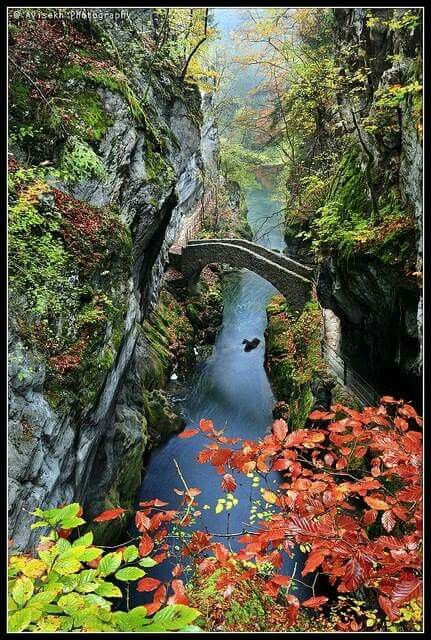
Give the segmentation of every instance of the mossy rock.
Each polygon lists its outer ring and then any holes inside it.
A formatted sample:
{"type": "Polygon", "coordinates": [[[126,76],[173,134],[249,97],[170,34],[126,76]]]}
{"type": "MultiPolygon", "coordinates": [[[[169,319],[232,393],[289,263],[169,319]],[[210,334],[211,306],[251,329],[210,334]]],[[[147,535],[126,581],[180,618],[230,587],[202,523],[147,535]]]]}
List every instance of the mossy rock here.
{"type": "Polygon", "coordinates": [[[153,439],[155,439],[160,442],[167,438],[168,436],[181,430],[185,422],[184,418],[178,415],[172,408],[164,392],[158,388],[151,391],[144,390],[143,395],[143,404],[149,431],[153,439]]]}
{"type": "Polygon", "coordinates": [[[127,422],[117,422],[116,439],[121,440],[121,460],[118,464],[118,471],[117,476],[103,502],[98,508],[99,512],[120,507],[125,508],[128,512],[120,518],[104,523],[90,523],[89,527],[94,533],[96,544],[110,544],[114,541],[121,540],[127,529],[129,518],[134,511],[136,496],[142,479],[143,457],[149,440],[148,425],[144,416],[133,412],[127,422]],[[138,432],[130,429],[130,423],[139,421],[138,432]]]}
{"type": "Polygon", "coordinates": [[[299,428],[303,426],[313,403],[313,395],[311,391],[311,385],[316,375],[326,369],[321,356],[320,338],[321,328],[321,316],[317,303],[313,302],[308,303],[298,317],[291,312],[287,301],[280,293],[269,300],[267,307],[268,324],[266,332],[266,353],[265,364],[272,387],[278,403],[278,409],[285,414],[289,413],[289,423],[292,428],[299,428]],[[290,405],[288,411],[286,405],[290,405]]]}

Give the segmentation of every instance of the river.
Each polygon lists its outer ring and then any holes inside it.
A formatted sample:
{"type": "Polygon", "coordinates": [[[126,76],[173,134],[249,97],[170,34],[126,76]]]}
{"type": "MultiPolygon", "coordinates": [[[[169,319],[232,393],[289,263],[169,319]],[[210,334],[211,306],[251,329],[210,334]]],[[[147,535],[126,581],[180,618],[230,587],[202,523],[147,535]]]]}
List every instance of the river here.
{"type": "MultiPolygon", "coordinates": [[[[196,370],[186,386],[186,393],[180,405],[187,422],[186,428],[196,426],[201,418],[211,418],[218,429],[224,427],[226,436],[256,439],[269,430],[272,420],[272,410],[275,400],[264,367],[265,342],[264,333],[267,324],[266,309],[267,302],[277,291],[272,285],[253,272],[243,269],[226,275],[224,279],[224,309],[223,322],[210,357],[196,370]],[[243,338],[251,339],[256,337],[260,339],[259,347],[249,352],[244,351],[243,338]]],[[[215,509],[218,499],[224,496],[220,486],[221,477],[211,466],[198,464],[195,457],[208,439],[199,434],[192,438],[184,440],[174,436],[151,454],[139,495],[139,500],[148,500],[156,497],[166,501],[176,509],[180,501],[173,488],[184,489],[174,463],[176,461],[189,487],[199,488],[202,492],[198,499],[202,515],[196,528],[214,533],[239,532],[249,523],[251,506],[258,503],[261,485],[253,487],[252,480],[240,475],[235,495],[239,503],[229,510],[216,514],[215,509]]],[[[270,199],[270,195],[265,189],[247,193],[248,215],[249,223],[259,242],[270,248],[280,250],[285,246],[277,203],[270,199]]],[[[151,571],[152,575],[166,580],[170,578],[170,569],[167,562],[151,571]]],[[[270,483],[280,483],[280,475],[274,474],[270,483]]],[[[255,506],[255,514],[261,513],[265,506],[255,506]]],[[[237,548],[233,537],[231,543],[233,549],[237,548]]],[[[138,599],[145,594],[137,594],[138,599]]]]}

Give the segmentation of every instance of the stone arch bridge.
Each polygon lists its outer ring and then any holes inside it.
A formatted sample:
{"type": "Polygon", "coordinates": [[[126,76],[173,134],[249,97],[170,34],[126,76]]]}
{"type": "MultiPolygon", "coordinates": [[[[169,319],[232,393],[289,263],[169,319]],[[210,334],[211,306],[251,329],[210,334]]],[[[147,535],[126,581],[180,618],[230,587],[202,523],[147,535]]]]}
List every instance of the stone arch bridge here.
{"type": "Polygon", "coordinates": [[[233,267],[246,268],[256,273],[271,283],[281,293],[286,297],[293,310],[301,310],[310,299],[313,288],[313,270],[309,267],[302,264],[280,253],[275,252],[247,240],[226,238],[215,238],[213,239],[191,240],[185,246],[173,245],[169,252],[170,265],[182,273],[188,281],[190,287],[196,286],[203,268],[210,263],[216,263],[227,264],[233,267]]]}

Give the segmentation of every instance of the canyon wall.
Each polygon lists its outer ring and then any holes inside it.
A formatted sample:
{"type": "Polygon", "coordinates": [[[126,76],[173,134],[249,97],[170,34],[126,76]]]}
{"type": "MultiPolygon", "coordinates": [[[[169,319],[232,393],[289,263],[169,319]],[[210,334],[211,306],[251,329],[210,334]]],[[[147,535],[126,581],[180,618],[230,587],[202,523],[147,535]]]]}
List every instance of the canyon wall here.
{"type": "MultiPolygon", "coordinates": [[[[66,274],[72,290],[65,301],[60,297],[54,320],[47,304],[40,311],[30,297],[28,282],[12,281],[10,291],[9,355],[10,359],[9,484],[9,533],[18,549],[31,547],[38,532],[30,533],[28,511],[76,501],[82,502],[88,517],[108,506],[132,505],[141,476],[143,452],[152,445],[143,393],[154,377],[153,361],[145,324],[159,297],[169,247],[194,217],[202,194],[203,156],[210,159],[215,130],[204,123],[199,89],[178,77],[178,70],[167,60],[154,62],[158,17],[152,9],[132,9],[127,20],[112,19],[108,9],[96,28],[84,21],[67,23],[15,21],[10,31],[12,64],[10,77],[11,125],[11,174],[16,186],[11,198],[12,212],[24,202],[36,182],[42,185],[30,203],[38,217],[39,244],[34,249],[38,259],[47,218],[56,217],[60,225],[50,232],[47,242],[57,243],[65,256],[66,274]],[[68,98],[74,111],[63,113],[52,134],[51,112],[47,110],[42,123],[39,114],[45,110],[45,101],[32,93],[34,84],[45,92],[44,67],[33,66],[35,41],[45,66],[56,63],[58,51],[67,46],[64,65],[50,94],[68,98]],[[83,149],[101,172],[86,170],[74,177],[49,170],[40,177],[40,166],[70,166],[83,161],[77,150],[83,149]],[[110,225],[106,226],[104,242],[100,241],[101,220],[108,210],[110,225]],[[80,112],[79,101],[86,101],[91,91],[93,103],[80,112]],[[37,131],[31,139],[20,133],[25,126],[37,131]],[[87,253],[76,255],[81,242],[87,253]],[[90,132],[77,128],[83,120],[90,132]],[[96,123],[103,132],[94,136],[96,123]],[[32,108],[39,98],[38,113],[32,108]]],[[[35,277],[35,290],[45,285],[42,270],[35,277]]],[[[18,259],[13,252],[11,268],[20,267],[18,259]]],[[[12,248],[14,252],[14,230],[11,226],[12,248]]]]}

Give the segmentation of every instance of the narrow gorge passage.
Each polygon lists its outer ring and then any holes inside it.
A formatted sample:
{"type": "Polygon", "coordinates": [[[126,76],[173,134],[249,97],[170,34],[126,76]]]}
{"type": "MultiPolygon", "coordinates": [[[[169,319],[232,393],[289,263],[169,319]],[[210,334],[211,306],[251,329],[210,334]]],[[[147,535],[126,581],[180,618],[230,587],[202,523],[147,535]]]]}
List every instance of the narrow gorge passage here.
{"type": "Polygon", "coordinates": [[[239,633],[419,632],[424,628],[423,582],[423,427],[423,7],[266,7],[228,7],[11,7],[8,12],[8,206],[7,215],[8,399],[7,458],[8,492],[8,632],[239,633]]]}
{"type": "MultiPolygon", "coordinates": [[[[227,273],[224,277],[224,308],[223,323],[210,357],[198,367],[187,384],[184,398],[176,399],[187,421],[185,428],[195,427],[201,418],[212,419],[217,429],[225,428],[225,436],[256,440],[270,429],[275,399],[264,366],[265,342],[264,332],[267,324],[266,307],[269,300],[277,291],[272,285],[253,272],[244,269],[227,273]],[[257,348],[249,352],[244,351],[243,338],[252,339],[258,337],[260,342],[257,348]]],[[[184,489],[174,461],[176,462],[189,487],[195,487],[201,490],[198,500],[202,515],[195,528],[219,534],[236,533],[254,528],[250,523],[250,511],[253,501],[259,498],[261,483],[256,487],[252,487],[252,479],[241,478],[235,493],[239,503],[230,510],[217,514],[215,510],[218,498],[222,497],[219,475],[196,461],[196,456],[207,441],[203,435],[184,440],[174,436],[151,454],[139,494],[139,501],[152,500],[155,496],[175,508],[181,503],[173,489],[184,489]]],[[[281,229],[277,203],[272,200],[270,192],[264,189],[247,193],[248,221],[260,244],[272,249],[283,249],[285,245],[281,229]]],[[[151,570],[151,574],[160,579],[169,579],[171,570],[176,561],[175,552],[170,560],[151,570]]],[[[278,473],[273,473],[268,479],[270,487],[282,480],[278,473]]],[[[233,549],[239,549],[234,538],[220,537],[220,541],[228,541],[233,549]]],[[[144,594],[137,592],[134,596],[137,603],[146,599],[144,594]]],[[[307,597],[310,591],[304,586],[299,596],[307,597]]],[[[293,559],[285,568],[288,573],[293,569],[293,559]]]]}

